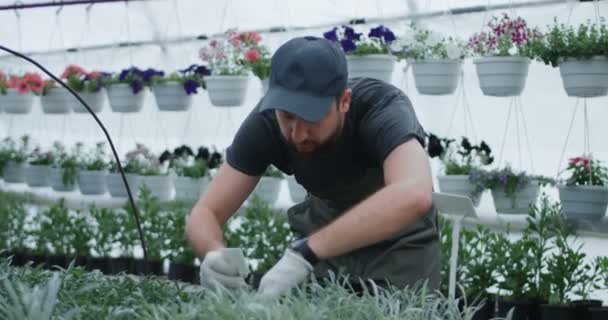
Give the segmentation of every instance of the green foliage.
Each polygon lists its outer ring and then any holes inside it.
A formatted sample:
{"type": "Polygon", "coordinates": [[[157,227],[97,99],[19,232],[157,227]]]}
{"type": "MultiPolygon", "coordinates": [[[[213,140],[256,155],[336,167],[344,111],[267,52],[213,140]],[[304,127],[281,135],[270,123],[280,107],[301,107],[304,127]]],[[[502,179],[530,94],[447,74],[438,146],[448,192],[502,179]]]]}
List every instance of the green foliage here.
{"type": "Polygon", "coordinates": [[[470,143],[469,139],[463,136],[459,145],[454,144],[455,140],[448,138],[441,138],[431,133],[428,134],[427,151],[431,158],[439,158],[445,166],[445,175],[468,175],[474,170],[493,163],[494,159],[490,147],[483,141],[478,145],[474,145],[470,143]]]}
{"type": "Polygon", "coordinates": [[[96,147],[83,155],[80,156],[78,167],[83,170],[94,171],[102,171],[107,170],[110,166],[107,153],[106,154],[105,142],[100,142],[96,144],[96,147]]]}
{"type": "Polygon", "coordinates": [[[608,185],[608,169],[601,161],[588,157],[583,156],[570,159],[568,166],[565,171],[571,171],[570,177],[567,177],[566,184],[570,186],[576,185],[580,186],[584,185],[601,186],[608,185]]]}
{"type": "Polygon", "coordinates": [[[97,254],[98,254],[102,257],[109,257],[114,244],[118,241],[119,236],[121,232],[121,225],[114,210],[105,208],[98,208],[93,205],[89,209],[90,214],[96,222],[96,227],[91,234],[95,240],[93,248],[97,254]]]}
{"type": "Polygon", "coordinates": [[[503,190],[507,196],[514,199],[520,191],[524,189],[533,183],[537,183],[540,185],[550,184],[554,186],[555,182],[552,178],[535,175],[529,175],[525,172],[514,172],[508,164],[505,168],[491,170],[473,169],[469,176],[469,181],[475,186],[475,190],[474,194],[478,196],[486,189],[495,190],[503,190]]]}
{"type": "Polygon", "coordinates": [[[585,24],[580,24],[577,28],[560,23],[559,24],[556,17],[553,26],[549,27],[542,42],[535,46],[533,50],[536,52],[537,60],[556,68],[562,61],[570,59],[576,59],[587,60],[595,56],[601,56],[608,57],[608,28],[605,21],[605,17],[602,17],[599,23],[592,23],[588,20],[585,24]]]}
{"type": "Polygon", "coordinates": [[[169,257],[172,262],[187,265],[191,265],[194,263],[195,255],[190,244],[185,231],[186,229],[186,223],[190,213],[191,207],[183,203],[178,202],[174,202],[169,204],[168,210],[170,214],[168,215],[167,232],[169,239],[169,243],[168,248],[171,252],[169,257]]]}
{"type": "Polygon", "coordinates": [[[190,177],[195,179],[202,178],[209,175],[209,171],[207,166],[207,162],[201,159],[196,159],[191,162],[179,161],[171,161],[171,167],[178,176],[190,177]]]}
{"type": "Polygon", "coordinates": [[[280,178],[284,178],[284,174],[274,166],[273,165],[269,165],[263,174],[263,176],[270,177],[280,178]]]}

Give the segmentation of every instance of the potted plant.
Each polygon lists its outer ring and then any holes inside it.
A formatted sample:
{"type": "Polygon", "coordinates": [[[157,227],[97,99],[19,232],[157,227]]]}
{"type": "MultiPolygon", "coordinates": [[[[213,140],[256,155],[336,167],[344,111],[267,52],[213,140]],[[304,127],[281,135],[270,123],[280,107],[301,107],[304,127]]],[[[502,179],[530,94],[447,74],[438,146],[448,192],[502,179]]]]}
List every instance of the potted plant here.
{"type": "Polygon", "coordinates": [[[70,152],[67,152],[63,144],[56,142],[53,144],[54,152],[54,161],[49,172],[49,179],[52,189],[59,192],[67,192],[76,190],[77,186],[76,181],[79,155],[82,153],[83,145],[82,143],[77,143],[70,152]]]}
{"type": "Polygon", "coordinates": [[[472,183],[475,179],[475,169],[491,164],[494,160],[489,146],[483,141],[478,145],[472,145],[467,137],[462,137],[459,145],[454,145],[455,139],[440,138],[432,133],[428,135],[427,152],[431,158],[439,158],[443,165],[443,173],[437,175],[440,191],[444,193],[450,193],[470,197],[475,206],[479,206],[481,194],[475,190],[479,188],[472,183]]]}
{"type": "Polygon", "coordinates": [[[104,85],[107,87],[110,106],[113,112],[128,113],[138,112],[142,109],[145,96],[145,88],[150,86],[151,80],[153,76],[164,75],[164,72],[152,69],[142,70],[132,66],[131,68],[122,70],[118,75],[115,74],[110,77],[104,77],[104,85]]]}
{"type": "Polygon", "coordinates": [[[25,135],[20,138],[20,144],[18,147],[12,138],[8,137],[3,140],[1,163],[3,165],[2,170],[4,181],[10,183],[21,183],[25,182],[25,171],[29,150],[29,135],[25,135]]]}
{"type": "Polygon", "coordinates": [[[199,274],[198,270],[195,266],[195,255],[184,231],[191,207],[176,203],[171,209],[167,217],[169,221],[167,230],[170,240],[170,261],[168,273],[168,278],[172,280],[178,280],[197,284],[201,282],[197,279],[199,274]]]}
{"type": "MultiPolygon", "coordinates": [[[[600,271],[599,273],[600,275],[601,286],[604,290],[608,288],[608,259],[607,255],[602,257],[598,257],[595,261],[600,271]]],[[[592,320],[597,320],[606,319],[608,316],[608,306],[603,306],[599,305],[601,306],[597,306],[589,308],[590,315],[592,320]]]]}
{"type": "MultiPolygon", "coordinates": [[[[136,197],[142,180],[141,176],[144,172],[149,162],[150,152],[143,144],[137,143],[135,149],[128,152],[125,157],[125,161],[121,161],[126,179],[133,196],[136,197]]],[[[108,190],[112,197],[126,197],[128,196],[126,188],[118,167],[116,161],[111,161],[109,171],[106,178],[108,190]]]]}
{"type": "Polygon", "coordinates": [[[608,171],[601,161],[592,158],[590,154],[569,159],[569,163],[565,171],[570,171],[571,175],[563,182],[558,185],[559,196],[564,214],[569,218],[576,219],[586,219],[596,221],[600,220],[605,215],[608,203],[608,171]]]}
{"type": "Polygon", "coordinates": [[[273,165],[269,165],[266,169],[252,193],[250,199],[254,196],[258,196],[262,201],[267,203],[270,205],[274,204],[277,201],[280,189],[281,189],[281,184],[284,179],[284,174],[275,167],[273,165]]]}
{"type": "Polygon", "coordinates": [[[608,95],[608,52],[605,48],[608,41],[608,28],[603,18],[597,23],[586,22],[588,23],[580,24],[576,30],[573,26],[567,26],[558,23],[556,18],[553,26],[547,32],[543,40],[537,47],[537,60],[541,61],[548,65],[559,68],[564,88],[568,96],[577,97],[595,97],[608,95]]]}
{"type": "Polygon", "coordinates": [[[425,95],[443,95],[452,94],[457,87],[461,73],[463,60],[468,54],[467,46],[462,40],[450,37],[444,37],[437,32],[419,27],[413,23],[406,30],[404,34],[397,39],[390,47],[399,60],[405,60],[411,65],[416,87],[419,93],[425,95]]]}
{"type": "Polygon", "coordinates": [[[323,33],[323,37],[339,45],[346,55],[347,61],[349,78],[360,77],[367,77],[374,78],[391,83],[394,66],[397,59],[390,51],[391,43],[396,40],[394,33],[388,28],[382,25],[370,29],[366,37],[362,33],[358,33],[350,26],[343,25],[340,28],[336,27],[323,33]]]}
{"type": "Polygon", "coordinates": [[[262,94],[265,94],[268,89],[268,84],[270,75],[271,57],[270,49],[261,43],[262,37],[258,34],[254,32],[244,32],[239,35],[239,38],[244,44],[248,48],[245,52],[241,63],[246,67],[258,78],[259,78],[262,84],[262,94]]]}
{"type": "Polygon", "coordinates": [[[15,75],[6,76],[6,74],[0,73],[0,105],[5,113],[12,114],[25,114],[30,112],[35,97],[40,95],[45,85],[45,80],[44,82],[38,73],[27,73],[21,76],[15,75]]]}
{"type": "Polygon", "coordinates": [[[146,149],[143,154],[146,163],[141,173],[141,186],[144,186],[149,189],[151,196],[156,198],[161,201],[168,201],[174,199],[173,190],[174,192],[173,178],[169,173],[168,168],[169,158],[165,153],[158,158],[146,149]]]}
{"type": "Polygon", "coordinates": [[[241,35],[237,34],[235,30],[229,30],[224,33],[223,39],[212,39],[208,44],[199,50],[199,56],[202,61],[206,62],[211,71],[211,75],[205,76],[205,81],[212,105],[220,107],[231,107],[243,105],[249,81],[249,70],[241,61],[246,49],[241,35]]]}
{"type": "MultiPolygon", "coordinates": [[[[76,91],[94,113],[98,113],[102,111],[107,97],[107,91],[105,87],[111,74],[110,73],[95,71],[87,72],[81,69],[81,73],[71,72],[66,74],[69,70],[64,71],[64,77],[66,77],[68,86],[76,91]]],[[[76,101],[73,111],[76,113],[90,113],[79,101],[76,101]]]]}
{"type": "Polygon", "coordinates": [[[210,176],[206,161],[201,155],[195,156],[191,148],[184,145],[175,149],[170,160],[169,169],[174,176],[175,198],[181,200],[194,201],[198,200],[208,185],[210,180],[210,176]]]}
{"type": "Polygon", "coordinates": [[[474,34],[469,40],[469,46],[478,57],[474,61],[482,92],[486,95],[502,97],[507,96],[517,96],[521,94],[525,86],[530,60],[535,57],[533,49],[542,36],[538,30],[528,28],[525,20],[520,17],[512,19],[504,12],[501,18],[493,16],[486,26],[484,31],[474,34]]]}
{"type": "Polygon", "coordinates": [[[503,168],[491,170],[475,170],[470,177],[472,182],[476,187],[476,193],[481,194],[485,189],[489,189],[492,195],[497,213],[505,213],[509,214],[516,213],[526,213],[536,202],[539,193],[540,187],[549,184],[554,184],[553,180],[544,176],[529,175],[524,171],[515,173],[509,164],[503,168]]]}
{"type": "Polygon", "coordinates": [[[189,109],[192,103],[192,96],[198,93],[197,88],[201,87],[205,88],[203,77],[211,73],[205,66],[199,66],[194,64],[186,69],[171,73],[167,77],[162,74],[158,74],[152,77],[152,84],[151,89],[155,97],[158,108],[162,111],[184,111],[189,109]]]}
{"type": "Polygon", "coordinates": [[[93,205],[90,208],[89,212],[91,216],[95,221],[94,226],[96,227],[91,230],[92,236],[95,240],[92,247],[94,254],[88,258],[87,265],[87,270],[99,270],[103,273],[109,273],[109,268],[112,250],[114,249],[117,244],[120,233],[122,229],[121,225],[116,220],[117,214],[112,209],[104,208],[98,208],[93,205]]]}
{"type": "MultiPolygon", "coordinates": [[[[48,80],[45,84],[42,92],[41,103],[43,112],[49,114],[66,114],[77,108],[81,103],[65,88],[53,80],[48,80]]],[[[87,72],[81,67],[74,65],[69,65],[64,71],[60,77],[65,80],[67,85],[73,90],[77,92],[82,92],[84,88],[84,84],[83,80],[87,76],[87,72]]]]}
{"type": "Polygon", "coordinates": [[[119,231],[114,239],[118,244],[118,249],[111,253],[110,259],[108,261],[108,274],[113,275],[124,273],[134,273],[135,267],[133,253],[135,244],[140,241],[136,223],[132,212],[129,212],[130,206],[127,202],[123,210],[113,210],[114,217],[113,218],[114,222],[119,226],[119,231]]]}
{"type": "Polygon", "coordinates": [[[79,169],[77,173],[77,180],[81,193],[85,195],[101,195],[106,193],[107,189],[106,178],[109,167],[109,163],[106,152],[105,146],[105,142],[96,143],[95,149],[89,154],[85,154],[80,157],[79,166],[78,164],[79,169]]]}
{"type": "Polygon", "coordinates": [[[29,157],[28,164],[25,171],[25,181],[29,187],[47,187],[50,185],[49,178],[49,170],[54,161],[53,154],[52,152],[42,152],[41,147],[36,147],[32,152],[29,157]]]}

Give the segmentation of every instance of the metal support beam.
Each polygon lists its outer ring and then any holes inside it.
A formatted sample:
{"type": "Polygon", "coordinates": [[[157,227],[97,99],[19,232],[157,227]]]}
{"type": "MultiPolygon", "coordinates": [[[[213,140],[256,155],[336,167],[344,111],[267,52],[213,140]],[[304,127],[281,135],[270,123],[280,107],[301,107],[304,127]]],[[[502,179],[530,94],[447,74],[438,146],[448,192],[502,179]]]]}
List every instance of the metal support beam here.
{"type": "Polygon", "coordinates": [[[119,2],[123,2],[146,1],[144,0],[72,0],[70,1],[62,0],[49,2],[51,1],[44,2],[24,4],[19,1],[12,5],[4,5],[0,6],[0,11],[5,10],[18,10],[36,8],[52,7],[59,6],[59,7],[73,5],[83,5],[85,4],[90,5],[102,3],[119,2]]]}

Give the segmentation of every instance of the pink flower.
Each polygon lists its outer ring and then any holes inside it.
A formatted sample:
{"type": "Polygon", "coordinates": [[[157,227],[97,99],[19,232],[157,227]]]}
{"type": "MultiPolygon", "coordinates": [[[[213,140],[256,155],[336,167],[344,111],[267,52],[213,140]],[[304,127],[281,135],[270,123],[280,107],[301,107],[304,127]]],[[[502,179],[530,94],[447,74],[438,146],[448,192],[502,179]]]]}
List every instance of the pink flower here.
{"type": "Polygon", "coordinates": [[[98,78],[101,74],[102,73],[95,71],[93,71],[89,73],[88,74],[89,79],[94,79],[98,78]]]}
{"type": "Polygon", "coordinates": [[[497,44],[497,40],[496,37],[489,37],[487,41],[487,45],[489,49],[491,49],[495,48],[496,44],[497,44]]]}
{"type": "Polygon", "coordinates": [[[15,76],[11,76],[8,83],[9,88],[11,88],[16,89],[18,86],[20,82],[20,80],[19,78],[15,76]]]}
{"type": "Polygon", "coordinates": [[[62,75],[61,78],[64,79],[68,77],[73,74],[78,75],[76,76],[84,75],[87,73],[84,69],[78,66],[74,65],[69,65],[65,70],[62,75]]]}
{"type": "Polygon", "coordinates": [[[27,93],[30,91],[30,87],[28,83],[26,81],[22,81],[18,84],[17,89],[18,93],[23,94],[27,93]]]}
{"type": "Polygon", "coordinates": [[[211,48],[215,48],[219,47],[220,43],[217,40],[213,39],[215,40],[211,40],[209,43],[209,45],[211,48]]]}
{"type": "Polygon", "coordinates": [[[6,74],[5,74],[0,71],[0,80],[4,81],[5,79],[6,81],[7,76],[6,78],[6,74]]]}
{"type": "Polygon", "coordinates": [[[249,49],[245,54],[245,59],[251,62],[254,62],[259,60],[260,59],[260,55],[258,51],[255,49],[249,49]]]}
{"type": "Polygon", "coordinates": [[[26,73],[23,78],[29,83],[38,82],[42,82],[42,79],[40,75],[35,73],[26,73]]]}
{"type": "Polygon", "coordinates": [[[41,81],[34,81],[30,82],[31,88],[34,92],[38,93],[42,92],[43,89],[45,85],[48,81],[44,81],[40,80],[41,81]]]}
{"type": "Polygon", "coordinates": [[[209,53],[209,50],[205,47],[199,50],[199,58],[204,61],[209,61],[211,57],[209,53]]]}

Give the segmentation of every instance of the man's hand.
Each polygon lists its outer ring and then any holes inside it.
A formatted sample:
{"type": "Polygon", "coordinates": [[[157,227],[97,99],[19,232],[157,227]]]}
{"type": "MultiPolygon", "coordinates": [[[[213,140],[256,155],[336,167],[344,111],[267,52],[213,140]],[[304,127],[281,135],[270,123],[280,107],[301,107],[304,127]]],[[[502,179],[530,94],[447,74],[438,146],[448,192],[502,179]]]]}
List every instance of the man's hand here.
{"type": "Polygon", "coordinates": [[[301,255],[290,249],[287,249],[284,255],[275,266],[272,267],[261,279],[258,291],[262,296],[266,297],[273,298],[288,292],[306,279],[314,268],[301,255]]]}
{"type": "Polygon", "coordinates": [[[248,287],[245,278],[248,273],[248,269],[247,264],[242,252],[239,248],[223,248],[217,250],[209,251],[202,262],[200,269],[200,278],[202,286],[209,289],[225,288],[230,289],[244,289],[248,287]]]}

